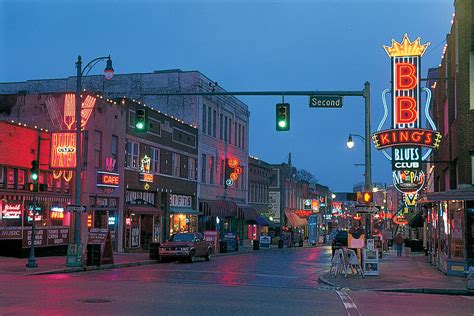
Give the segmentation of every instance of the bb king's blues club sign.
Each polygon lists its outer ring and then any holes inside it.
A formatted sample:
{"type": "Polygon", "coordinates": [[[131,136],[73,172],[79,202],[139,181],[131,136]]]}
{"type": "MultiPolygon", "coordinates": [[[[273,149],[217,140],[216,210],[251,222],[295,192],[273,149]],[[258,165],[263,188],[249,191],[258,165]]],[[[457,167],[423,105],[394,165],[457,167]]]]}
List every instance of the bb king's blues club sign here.
{"type": "Polygon", "coordinates": [[[431,97],[431,92],[428,88],[420,87],[421,59],[429,44],[420,44],[420,37],[411,43],[406,33],[401,43],[392,40],[392,46],[383,46],[391,61],[391,89],[385,89],[382,94],[382,99],[385,113],[377,129],[372,138],[376,148],[380,150],[392,163],[393,183],[396,189],[404,195],[406,206],[413,206],[416,201],[417,193],[423,188],[426,178],[425,173],[422,169],[422,161],[427,159],[433,149],[439,148],[441,137],[429,113],[429,109],[431,97]],[[391,115],[391,129],[382,129],[389,115],[391,115]],[[391,112],[388,108],[386,96],[391,93],[391,112]],[[421,106],[423,92],[425,96],[425,107],[421,106]]]}

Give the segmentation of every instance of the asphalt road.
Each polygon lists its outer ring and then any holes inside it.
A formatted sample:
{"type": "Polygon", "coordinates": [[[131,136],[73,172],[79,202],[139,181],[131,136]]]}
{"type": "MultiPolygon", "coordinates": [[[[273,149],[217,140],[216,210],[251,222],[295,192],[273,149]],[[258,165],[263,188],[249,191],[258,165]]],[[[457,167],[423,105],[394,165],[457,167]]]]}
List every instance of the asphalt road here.
{"type": "Polygon", "coordinates": [[[474,315],[474,297],[356,291],[340,291],[318,283],[318,275],[329,267],[330,250],[326,248],[274,250],[212,258],[210,262],[200,261],[193,263],[168,263],[112,270],[102,270],[79,273],[35,276],[0,275],[0,315],[30,315],[34,314],[61,315],[474,315]]]}

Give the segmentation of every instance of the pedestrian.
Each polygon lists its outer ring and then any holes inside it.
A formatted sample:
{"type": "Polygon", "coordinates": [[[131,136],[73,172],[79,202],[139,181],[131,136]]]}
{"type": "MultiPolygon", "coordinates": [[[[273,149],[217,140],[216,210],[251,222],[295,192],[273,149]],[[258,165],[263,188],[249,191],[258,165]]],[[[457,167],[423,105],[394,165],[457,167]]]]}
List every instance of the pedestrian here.
{"type": "Polygon", "coordinates": [[[395,237],[393,241],[394,245],[395,244],[397,251],[397,257],[401,257],[402,255],[402,251],[405,240],[405,239],[399,232],[395,237]]]}

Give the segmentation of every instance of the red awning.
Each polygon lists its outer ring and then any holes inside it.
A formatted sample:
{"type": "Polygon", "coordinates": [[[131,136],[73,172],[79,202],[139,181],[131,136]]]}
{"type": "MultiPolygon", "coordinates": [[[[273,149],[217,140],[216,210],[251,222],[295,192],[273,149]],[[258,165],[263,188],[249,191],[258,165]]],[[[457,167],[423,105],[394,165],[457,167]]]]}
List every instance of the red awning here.
{"type": "Polygon", "coordinates": [[[290,225],[294,227],[299,227],[308,225],[308,224],[307,220],[298,216],[292,211],[285,211],[285,214],[287,218],[290,225]]]}
{"type": "Polygon", "coordinates": [[[220,200],[213,201],[201,201],[201,210],[204,216],[208,216],[219,217],[223,218],[226,217],[232,217],[236,218],[238,214],[237,206],[234,201],[220,200]]]}

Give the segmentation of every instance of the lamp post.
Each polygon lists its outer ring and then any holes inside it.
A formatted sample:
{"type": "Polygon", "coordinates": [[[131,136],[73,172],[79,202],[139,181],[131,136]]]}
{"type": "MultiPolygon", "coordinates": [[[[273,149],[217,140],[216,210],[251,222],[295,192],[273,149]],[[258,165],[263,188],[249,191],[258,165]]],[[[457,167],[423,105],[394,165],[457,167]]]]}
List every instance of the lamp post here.
{"type": "MultiPolygon", "coordinates": [[[[114,72],[110,55],[106,57],[99,57],[92,60],[82,69],[82,59],[79,55],[76,64],[77,73],[76,82],[75,109],[76,125],[76,157],[75,180],[75,205],[81,205],[81,169],[82,165],[81,136],[81,116],[82,100],[81,95],[82,91],[82,78],[85,70],[90,69],[102,60],[107,60],[106,67],[104,70],[104,75],[107,81],[113,78],[114,72]]],[[[74,217],[74,247],[70,247],[68,251],[67,262],[67,266],[74,267],[83,265],[82,258],[81,231],[81,213],[76,213],[74,217]]]]}
{"type": "Polygon", "coordinates": [[[364,165],[365,167],[364,180],[365,178],[364,185],[364,189],[368,191],[372,190],[371,164],[371,158],[370,143],[366,141],[366,138],[360,135],[351,133],[350,135],[349,133],[348,139],[346,144],[349,149],[352,149],[355,145],[355,143],[353,139],[353,136],[360,138],[364,143],[365,145],[365,161],[364,165]]]}

